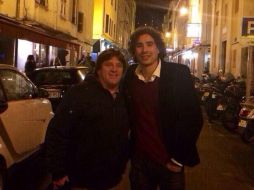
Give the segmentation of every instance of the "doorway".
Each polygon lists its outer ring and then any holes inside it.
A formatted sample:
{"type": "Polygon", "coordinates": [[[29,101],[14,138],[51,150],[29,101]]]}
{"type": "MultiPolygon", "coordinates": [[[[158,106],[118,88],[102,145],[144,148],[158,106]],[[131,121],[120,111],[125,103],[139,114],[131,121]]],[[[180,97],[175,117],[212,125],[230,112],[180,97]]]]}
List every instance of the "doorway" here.
{"type": "Polygon", "coordinates": [[[249,46],[251,47],[248,47],[248,62],[247,69],[248,67],[247,78],[247,95],[249,95],[254,96],[254,46],[249,46]]]}
{"type": "Polygon", "coordinates": [[[227,41],[223,41],[222,43],[221,58],[221,62],[219,68],[220,69],[221,69],[224,75],[225,72],[225,66],[226,62],[225,64],[226,60],[226,53],[227,41]]]}

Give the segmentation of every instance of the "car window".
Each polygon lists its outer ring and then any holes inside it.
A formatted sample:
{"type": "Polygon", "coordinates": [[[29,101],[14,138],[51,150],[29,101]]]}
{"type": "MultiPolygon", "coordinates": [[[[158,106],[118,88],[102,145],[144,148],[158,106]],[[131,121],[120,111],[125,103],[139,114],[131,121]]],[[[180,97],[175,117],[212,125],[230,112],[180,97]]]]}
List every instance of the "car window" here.
{"type": "Polygon", "coordinates": [[[33,80],[36,85],[46,85],[63,84],[74,84],[76,81],[76,79],[73,73],[74,72],[68,71],[64,71],[53,70],[49,71],[41,71],[36,73],[33,80]]]}
{"type": "Polygon", "coordinates": [[[10,70],[0,70],[1,79],[6,95],[6,96],[9,101],[12,100],[18,100],[27,99],[31,98],[34,93],[34,88],[32,84],[32,83],[25,79],[26,78],[17,72],[10,70]]]}

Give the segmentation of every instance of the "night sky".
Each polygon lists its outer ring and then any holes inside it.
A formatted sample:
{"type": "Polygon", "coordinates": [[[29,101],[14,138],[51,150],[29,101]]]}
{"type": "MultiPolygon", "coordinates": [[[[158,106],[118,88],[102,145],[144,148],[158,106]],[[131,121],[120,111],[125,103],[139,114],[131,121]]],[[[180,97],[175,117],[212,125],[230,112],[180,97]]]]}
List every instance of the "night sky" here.
{"type": "Polygon", "coordinates": [[[137,4],[136,17],[136,27],[147,25],[152,26],[157,29],[159,30],[163,29],[161,27],[163,21],[163,17],[166,12],[167,12],[168,6],[170,0],[136,0],[137,4]]]}

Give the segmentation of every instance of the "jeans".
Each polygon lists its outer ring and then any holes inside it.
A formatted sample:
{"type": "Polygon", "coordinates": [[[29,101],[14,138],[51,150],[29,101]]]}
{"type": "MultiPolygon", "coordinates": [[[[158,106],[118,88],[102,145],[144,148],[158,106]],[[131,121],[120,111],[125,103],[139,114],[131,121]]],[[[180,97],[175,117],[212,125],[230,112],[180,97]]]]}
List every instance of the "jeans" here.
{"type": "Polygon", "coordinates": [[[144,157],[143,158],[136,156],[132,159],[130,174],[130,176],[131,190],[157,190],[157,186],[158,187],[162,190],[184,190],[185,188],[185,181],[184,168],[182,168],[182,171],[177,173],[171,171],[164,166],[148,159],[144,157]]]}

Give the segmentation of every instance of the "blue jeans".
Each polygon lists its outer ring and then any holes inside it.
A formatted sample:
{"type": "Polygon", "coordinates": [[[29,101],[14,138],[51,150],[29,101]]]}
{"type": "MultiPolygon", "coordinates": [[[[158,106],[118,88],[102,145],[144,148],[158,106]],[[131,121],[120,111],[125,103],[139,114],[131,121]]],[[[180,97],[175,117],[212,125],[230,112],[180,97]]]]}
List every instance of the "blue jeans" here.
{"type": "Polygon", "coordinates": [[[173,172],[166,168],[166,166],[161,165],[144,157],[140,158],[142,157],[135,156],[132,160],[131,162],[130,179],[131,186],[131,190],[156,190],[158,186],[161,190],[184,190],[185,188],[185,182],[184,167],[181,172],[173,172]]]}

